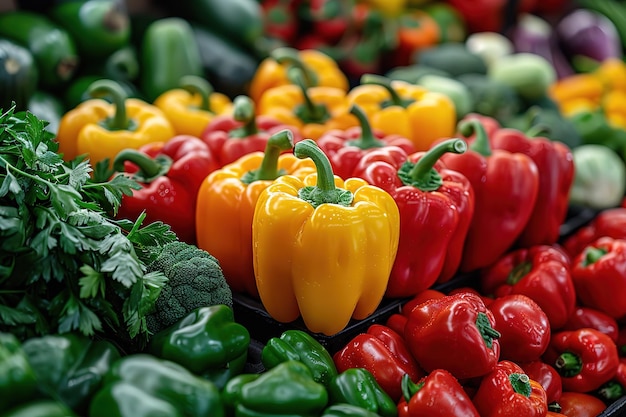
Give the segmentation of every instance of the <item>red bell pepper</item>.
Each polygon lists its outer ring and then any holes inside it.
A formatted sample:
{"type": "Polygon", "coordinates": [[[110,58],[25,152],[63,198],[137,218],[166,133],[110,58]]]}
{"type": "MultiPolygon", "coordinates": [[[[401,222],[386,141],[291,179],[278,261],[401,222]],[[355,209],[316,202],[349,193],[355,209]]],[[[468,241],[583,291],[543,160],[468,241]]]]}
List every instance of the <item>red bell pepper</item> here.
{"type": "Polygon", "coordinates": [[[606,404],[599,398],[591,394],[575,392],[564,392],[559,400],[559,403],[561,410],[560,412],[568,417],[597,417],[607,408],[606,404]]]}
{"type": "Polygon", "coordinates": [[[295,39],[298,33],[299,27],[299,20],[297,15],[298,1],[288,0],[264,0],[260,3],[262,11],[265,34],[269,36],[280,40],[286,44],[291,44],[295,39]]]}
{"type": "Polygon", "coordinates": [[[569,267],[569,258],[560,250],[553,246],[539,245],[529,248],[516,249],[504,255],[490,266],[481,270],[480,277],[482,292],[486,294],[492,294],[497,297],[509,294],[523,294],[534,300],[546,314],[552,328],[557,329],[563,327],[574,310],[576,302],[576,293],[569,267]]]}
{"type": "Polygon", "coordinates": [[[617,370],[614,377],[609,381],[601,386],[597,391],[597,395],[607,403],[611,403],[625,396],[626,396],[626,358],[620,358],[617,370]]]}
{"type": "Polygon", "coordinates": [[[561,377],[555,368],[541,360],[534,361],[522,363],[520,365],[529,378],[540,383],[544,389],[546,393],[547,402],[549,405],[558,402],[559,399],[562,393],[562,384],[561,377]]]}
{"type": "Polygon", "coordinates": [[[510,128],[503,128],[497,130],[489,137],[492,149],[502,149],[514,153],[524,154],[530,157],[538,168],[539,178],[538,195],[531,214],[516,243],[517,247],[528,247],[542,244],[549,245],[556,243],[559,238],[560,227],[567,217],[570,190],[574,179],[574,165],[572,151],[566,144],[543,137],[528,137],[524,132],[510,128]]]}
{"type": "Polygon", "coordinates": [[[540,383],[529,378],[520,366],[513,362],[504,360],[497,364],[495,370],[482,378],[479,388],[472,399],[481,417],[500,417],[509,416],[544,417],[548,410],[548,406],[546,393],[540,383]]]}
{"type": "Polygon", "coordinates": [[[590,223],[582,227],[564,240],[563,246],[572,259],[576,257],[584,248],[599,238],[607,236],[616,239],[626,239],[626,208],[622,207],[602,210],[597,216],[592,219],[590,223]]]}
{"type": "Polygon", "coordinates": [[[448,168],[462,173],[469,179],[475,194],[476,206],[465,244],[460,269],[463,272],[473,271],[490,265],[511,248],[525,227],[530,217],[537,198],[539,185],[539,174],[536,164],[526,155],[499,149],[491,149],[487,136],[482,124],[477,119],[470,119],[459,124],[460,132],[466,135],[476,133],[466,153],[460,155],[450,154],[443,155],[441,159],[448,168]]]}
{"type": "Polygon", "coordinates": [[[412,381],[408,375],[404,375],[401,382],[403,396],[398,405],[398,417],[416,417],[420,416],[439,417],[481,417],[470,398],[456,378],[444,369],[435,369],[416,383],[412,381]]]}
{"type": "Polygon", "coordinates": [[[550,341],[551,332],[548,317],[538,304],[528,297],[522,294],[509,294],[495,299],[488,307],[493,313],[495,320],[495,328],[501,335],[499,339],[500,347],[500,358],[518,363],[538,360],[547,348],[550,341]]]}
{"type": "Polygon", "coordinates": [[[576,330],[582,328],[592,328],[608,335],[611,339],[617,343],[619,334],[619,327],[617,321],[612,317],[603,312],[593,308],[581,306],[576,306],[576,307],[566,323],[562,328],[562,330],[576,330]]]}
{"type": "Polygon", "coordinates": [[[403,66],[408,66],[415,63],[415,56],[418,51],[431,47],[439,43],[442,37],[440,28],[436,20],[428,13],[424,10],[413,8],[405,8],[397,19],[397,45],[394,49],[391,58],[391,63],[390,67],[403,66]]]}
{"type": "Polygon", "coordinates": [[[325,42],[332,44],[337,43],[350,27],[351,21],[352,8],[354,7],[354,0],[308,0],[300,6],[298,12],[300,17],[309,24],[313,34],[321,39],[325,42]]]}
{"type": "Polygon", "coordinates": [[[119,153],[114,160],[114,170],[128,174],[141,184],[142,188],[133,192],[132,196],[123,196],[121,205],[117,214],[118,218],[136,219],[142,212],[146,213],[145,223],[160,221],[170,225],[181,241],[196,243],[195,226],[195,212],[198,191],[204,179],[212,172],[219,168],[216,159],[205,143],[197,137],[186,135],[178,135],[165,142],[158,142],[144,146],[137,150],[127,149],[119,153]]]}
{"type": "Polygon", "coordinates": [[[386,293],[386,297],[405,297],[412,296],[430,287],[437,281],[448,281],[457,271],[466,235],[474,210],[474,198],[471,186],[465,177],[457,172],[447,169],[438,161],[442,155],[449,152],[463,153],[466,148],[465,142],[459,139],[451,139],[441,143],[427,152],[418,152],[410,155],[408,160],[391,163],[377,160],[381,154],[373,152],[363,157],[359,165],[363,171],[357,167],[354,174],[371,184],[379,187],[391,194],[399,208],[401,229],[397,254],[390,276],[386,293]],[[424,235],[436,237],[432,239],[424,239],[424,235]]]}
{"type": "Polygon", "coordinates": [[[249,97],[241,95],[233,100],[233,115],[218,115],[212,120],[202,133],[201,138],[208,146],[217,159],[218,165],[222,167],[237,160],[244,155],[254,152],[264,152],[268,139],[274,134],[286,129],[292,131],[294,144],[303,139],[298,127],[286,125],[272,117],[260,115],[256,117],[254,104],[249,97]]]}
{"type": "Polygon", "coordinates": [[[448,0],[447,2],[453,6],[461,15],[468,28],[469,32],[481,32],[485,31],[496,32],[500,32],[504,27],[504,23],[507,0],[476,0],[472,1],[460,0],[448,0]]]}
{"type": "Polygon", "coordinates": [[[475,294],[467,292],[426,301],[411,310],[405,328],[404,336],[410,352],[421,367],[427,372],[440,368],[446,369],[458,379],[478,377],[487,374],[493,370],[498,362],[500,353],[499,338],[501,334],[494,329],[495,321],[493,314],[475,294]]]}
{"type": "Polygon", "coordinates": [[[584,328],[576,330],[558,332],[552,335],[550,343],[543,359],[557,370],[561,376],[564,391],[568,391],[588,393],[597,389],[612,378],[617,371],[619,360],[616,343],[608,336],[596,329],[584,328]]]}
{"type": "Polygon", "coordinates": [[[411,310],[416,306],[428,300],[432,299],[441,298],[445,296],[444,292],[432,289],[427,289],[420,292],[404,304],[401,308],[400,313],[394,313],[387,319],[386,324],[400,334],[404,334],[404,328],[411,310]]]}
{"type": "Polygon", "coordinates": [[[450,294],[450,295],[459,293],[464,292],[471,292],[479,296],[483,301],[486,306],[489,306],[494,300],[494,298],[490,296],[485,295],[478,291],[476,288],[464,286],[465,287],[460,287],[452,289],[448,294],[450,294]]]}
{"type": "Polygon", "coordinates": [[[372,374],[381,387],[394,401],[398,401],[402,395],[400,381],[403,375],[408,374],[411,379],[416,380],[422,377],[425,373],[419,367],[411,355],[405,341],[402,336],[387,326],[376,324],[372,324],[365,333],[359,334],[352,339],[340,350],[332,356],[337,369],[340,373],[350,368],[365,368],[372,374]]]}
{"type": "Polygon", "coordinates": [[[328,157],[335,174],[342,178],[354,177],[354,171],[364,155],[375,149],[382,151],[391,146],[395,146],[403,149],[408,155],[416,151],[413,143],[410,139],[397,135],[386,135],[380,131],[373,132],[366,115],[358,105],[353,104],[350,109],[350,113],[354,115],[359,121],[360,125],[343,130],[331,130],[322,135],[316,142],[328,157]]]}
{"type": "Polygon", "coordinates": [[[626,315],[626,239],[614,239],[610,237],[602,237],[589,245],[574,259],[571,274],[581,304],[597,309],[616,319],[626,315]]]}

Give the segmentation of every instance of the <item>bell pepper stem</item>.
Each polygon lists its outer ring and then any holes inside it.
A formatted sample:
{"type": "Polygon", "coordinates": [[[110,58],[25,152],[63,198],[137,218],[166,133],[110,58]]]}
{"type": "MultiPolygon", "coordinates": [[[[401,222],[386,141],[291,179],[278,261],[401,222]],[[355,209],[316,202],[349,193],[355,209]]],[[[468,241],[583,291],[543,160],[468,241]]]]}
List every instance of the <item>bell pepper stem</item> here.
{"type": "Polygon", "coordinates": [[[243,95],[238,95],[233,101],[233,118],[237,121],[243,123],[243,126],[230,131],[229,136],[233,138],[245,138],[260,133],[256,121],[256,113],[254,101],[250,97],[243,95]]]}
{"type": "Polygon", "coordinates": [[[609,381],[602,386],[597,392],[600,397],[608,402],[612,402],[620,398],[626,394],[626,388],[616,381],[609,381]]]}
{"type": "Polygon", "coordinates": [[[128,119],[125,102],[127,96],[122,87],[117,82],[107,79],[95,80],[88,88],[87,93],[88,95],[95,98],[106,97],[110,98],[115,108],[114,116],[105,120],[104,127],[110,130],[132,130],[132,122],[128,119]]]}
{"type": "Polygon", "coordinates": [[[521,262],[514,267],[507,277],[506,284],[513,285],[517,283],[525,276],[529,273],[532,268],[532,262],[521,262]]]}
{"type": "Polygon", "coordinates": [[[404,374],[401,380],[401,389],[403,397],[407,403],[408,403],[413,396],[424,386],[424,382],[417,384],[413,382],[408,374],[404,374]]]}
{"type": "MultiPolygon", "coordinates": [[[[318,85],[318,81],[315,72],[310,69],[302,60],[299,55],[299,51],[293,48],[287,47],[274,48],[270,53],[270,57],[280,64],[288,67],[289,68],[297,68],[301,70],[303,76],[303,80],[306,86],[310,87],[318,85]]],[[[287,76],[290,77],[291,73],[287,69],[287,76]]]]}
{"type": "Polygon", "coordinates": [[[467,148],[466,141],[456,138],[444,141],[438,144],[425,153],[416,163],[407,160],[398,171],[398,176],[405,185],[410,185],[424,191],[432,191],[436,190],[442,185],[443,181],[440,174],[434,167],[437,161],[446,153],[450,152],[459,154],[465,152],[467,148]]]}
{"type": "Polygon", "coordinates": [[[303,72],[300,68],[293,67],[288,70],[288,75],[300,89],[303,97],[303,104],[294,109],[294,113],[305,123],[323,123],[330,118],[330,115],[327,108],[324,104],[318,104],[314,103],[309,94],[303,72]]]}
{"type": "Polygon", "coordinates": [[[182,77],[181,76],[180,86],[191,94],[193,95],[197,94],[201,97],[201,102],[198,108],[207,111],[211,111],[210,104],[210,96],[213,92],[213,88],[211,84],[206,80],[204,78],[193,75],[187,75],[182,77]]]}
{"type": "Polygon", "coordinates": [[[480,332],[487,347],[492,348],[493,344],[493,340],[498,338],[502,335],[492,327],[486,314],[482,312],[479,312],[476,321],[476,325],[480,332]]]}
{"type": "Polygon", "coordinates": [[[468,148],[484,156],[490,156],[492,152],[488,137],[483,125],[479,120],[473,119],[471,120],[462,121],[458,126],[458,130],[463,136],[467,137],[474,133],[476,134],[474,142],[468,148]]]}
{"type": "Polygon", "coordinates": [[[315,207],[325,203],[337,204],[345,206],[350,206],[353,200],[353,194],[348,190],[337,188],[335,185],[334,174],[329,160],[325,153],[317,146],[316,142],[310,139],[305,139],[295,144],[294,149],[294,155],[299,159],[311,158],[316,166],[317,174],[317,182],[316,186],[307,186],[300,189],[298,194],[300,198],[310,203],[315,207]]]}
{"type": "Polygon", "coordinates": [[[598,261],[600,258],[608,253],[606,249],[593,247],[587,247],[584,252],[585,254],[583,260],[583,265],[586,266],[590,265],[598,261]]]}
{"type": "Polygon", "coordinates": [[[558,357],[555,362],[555,368],[561,376],[566,377],[572,377],[579,374],[582,369],[582,361],[579,355],[577,355],[571,352],[563,352],[558,357]]]}
{"type": "Polygon", "coordinates": [[[124,172],[124,165],[126,161],[133,163],[138,167],[138,171],[133,176],[143,182],[147,183],[165,174],[170,170],[172,159],[164,155],[158,155],[155,159],[138,150],[129,148],[121,151],[115,156],[113,163],[114,170],[118,172],[124,172]]]}
{"type": "Polygon", "coordinates": [[[391,105],[399,106],[405,108],[410,104],[415,101],[411,99],[403,99],[393,87],[390,79],[383,76],[372,74],[365,74],[361,76],[360,83],[363,84],[369,84],[378,85],[384,87],[388,92],[390,96],[390,100],[386,103],[384,103],[384,107],[393,106],[391,105]]]}
{"type": "Polygon", "coordinates": [[[245,184],[260,180],[274,180],[283,174],[278,169],[278,160],[281,153],[286,150],[292,149],[294,145],[293,134],[290,130],[286,129],[273,134],[268,140],[260,167],[256,170],[252,170],[245,173],[241,180],[245,184]]]}
{"type": "Polygon", "coordinates": [[[519,394],[523,395],[528,398],[530,397],[532,391],[530,383],[530,379],[527,374],[519,373],[513,373],[509,375],[509,380],[514,391],[519,394]]]}
{"type": "Polygon", "coordinates": [[[360,106],[353,104],[350,108],[350,113],[354,115],[359,121],[361,129],[361,134],[359,138],[345,142],[348,145],[357,147],[364,150],[374,148],[384,147],[385,143],[375,137],[368,119],[366,115],[360,106]]]}

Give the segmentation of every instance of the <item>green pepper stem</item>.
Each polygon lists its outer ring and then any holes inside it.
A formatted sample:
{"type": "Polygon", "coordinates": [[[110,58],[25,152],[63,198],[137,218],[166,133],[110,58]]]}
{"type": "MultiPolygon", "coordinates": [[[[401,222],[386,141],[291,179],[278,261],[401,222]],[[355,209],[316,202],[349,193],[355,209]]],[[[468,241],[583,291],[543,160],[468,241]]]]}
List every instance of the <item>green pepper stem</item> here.
{"type": "Polygon", "coordinates": [[[313,187],[305,187],[299,190],[299,197],[309,202],[315,207],[325,203],[330,203],[348,206],[352,203],[353,197],[352,193],[348,190],[340,189],[335,186],[334,175],[329,159],[323,151],[317,146],[316,142],[310,139],[305,139],[295,144],[294,149],[294,155],[299,159],[311,158],[316,166],[317,174],[317,184],[313,187]]]}
{"type": "Polygon", "coordinates": [[[596,262],[603,256],[609,252],[605,248],[587,247],[584,252],[585,253],[583,261],[585,267],[586,266],[590,265],[596,262]]]}
{"type": "Polygon", "coordinates": [[[111,100],[115,108],[115,112],[113,118],[106,119],[105,127],[110,130],[122,130],[129,129],[131,123],[127,116],[125,101],[127,96],[122,87],[116,81],[105,79],[101,79],[93,82],[87,89],[87,94],[92,97],[109,97],[111,100]]]}
{"type": "Polygon", "coordinates": [[[346,145],[357,147],[364,150],[373,148],[377,148],[385,146],[385,143],[374,136],[372,129],[366,114],[361,107],[353,103],[350,108],[350,113],[354,115],[359,121],[361,129],[361,134],[359,138],[352,140],[346,142],[346,145]]]}
{"type": "Polygon", "coordinates": [[[415,394],[424,386],[424,382],[417,384],[413,382],[408,374],[403,374],[401,381],[401,388],[402,394],[407,404],[415,394]]]}
{"type": "Polygon", "coordinates": [[[438,144],[425,153],[416,163],[409,161],[405,162],[398,171],[398,176],[405,185],[410,185],[424,191],[435,191],[442,185],[443,181],[440,174],[434,167],[438,160],[446,153],[450,152],[459,154],[467,151],[467,145],[465,141],[461,139],[456,138],[444,141],[438,144]]]}
{"type": "Polygon", "coordinates": [[[476,325],[485,343],[488,348],[492,348],[493,344],[493,340],[502,337],[500,333],[492,327],[487,315],[482,312],[478,312],[476,320],[476,325]]]}
{"type": "Polygon", "coordinates": [[[260,133],[256,121],[256,114],[255,105],[252,99],[245,95],[238,95],[233,101],[233,118],[237,121],[243,123],[243,126],[233,129],[229,132],[229,136],[233,138],[245,138],[260,133]]]}
{"type": "Polygon", "coordinates": [[[516,265],[508,275],[506,281],[506,283],[510,285],[514,285],[518,282],[531,271],[532,267],[532,263],[526,261],[520,263],[516,265]]]}
{"type": "Polygon", "coordinates": [[[612,402],[620,398],[626,394],[626,388],[617,381],[609,381],[602,386],[597,392],[600,397],[609,402],[612,402]]]}
{"type": "Polygon", "coordinates": [[[579,374],[582,369],[582,360],[579,355],[577,355],[571,352],[563,352],[558,357],[555,362],[555,368],[561,376],[566,377],[572,377],[579,374]]]}
{"type": "Polygon", "coordinates": [[[286,150],[292,149],[294,145],[293,134],[290,130],[284,129],[272,135],[268,140],[260,167],[256,170],[248,171],[241,179],[242,182],[248,184],[255,181],[262,180],[273,180],[279,177],[281,174],[278,169],[278,160],[281,153],[286,150]]]}
{"type": "Polygon", "coordinates": [[[532,391],[530,383],[530,379],[527,374],[521,373],[513,373],[509,375],[509,380],[513,389],[516,393],[520,394],[528,398],[530,397],[532,391]]]}
{"type": "Polygon", "coordinates": [[[399,95],[397,91],[392,87],[390,79],[383,76],[372,74],[362,74],[360,81],[361,84],[372,84],[381,86],[385,88],[389,93],[391,98],[391,102],[395,105],[405,107],[402,99],[399,95]]]}
{"type": "Polygon", "coordinates": [[[476,134],[474,142],[470,145],[469,149],[474,151],[484,156],[489,156],[492,152],[488,137],[485,129],[483,125],[479,120],[471,119],[459,123],[458,128],[459,132],[464,136],[467,137],[474,133],[476,134]]]}
{"type": "Polygon", "coordinates": [[[138,171],[133,175],[142,182],[148,182],[160,176],[167,174],[173,161],[165,155],[160,155],[154,159],[142,152],[136,149],[129,148],[121,151],[115,156],[113,163],[113,169],[118,172],[124,172],[124,163],[127,161],[132,163],[138,167],[138,171]]]}
{"type": "Polygon", "coordinates": [[[198,108],[202,110],[211,111],[210,104],[210,95],[214,92],[212,85],[205,79],[201,77],[193,75],[186,75],[181,77],[180,84],[181,88],[187,91],[193,95],[197,94],[201,97],[201,102],[198,108]]]}
{"type": "MultiPolygon", "coordinates": [[[[304,84],[308,87],[310,87],[318,85],[318,81],[315,72],[310,69],[302,60],[299,55],[299,51],[296,49],[288,47],[281,47],[273,49],[270,53],[270,57],[280,64],[288,66],[290,68],[298,68],[302,73],[304,84]]],[[[294,74],[287,70],[287,76],[289,77],[294,74]]]]}
{"type": "Polygon", "coordinates": [[[307,85],[304,78],[304,73],[300,68],[292,67],[287,72],[290,78],[301,91],[304,103],[300,106],[294,109],[294,113],[305,123],[324,123],[330,116],[327,107],[323,104],[318,104],[314,103],[309,94],[307,85]]]}

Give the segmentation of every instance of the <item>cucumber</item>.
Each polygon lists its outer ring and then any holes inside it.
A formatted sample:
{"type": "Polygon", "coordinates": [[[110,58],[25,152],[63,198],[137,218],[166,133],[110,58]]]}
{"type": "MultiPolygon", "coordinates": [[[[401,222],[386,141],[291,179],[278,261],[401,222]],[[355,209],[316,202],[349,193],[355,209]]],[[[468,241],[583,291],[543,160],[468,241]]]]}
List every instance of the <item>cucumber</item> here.
{"type": "Polygon", "coordinates": [[[0,109],[7,111],[15,101],[17,110],[25,110],[29,100],[36,90],[38,81],[38,71],[32,55],[28,49],[8,39],[0,39],[0,109]]]}
{"type": "Polygon", "coordinates": [[[0,37],[11,39],[29,50],[33,56],[39,72],[39,83],[45,87],[55,88],[72,78],[79,64],[79,59],[74,41],[67,31],[45,16],[37,13],[26,11],[14,10],[0,14],[0,37]]]}

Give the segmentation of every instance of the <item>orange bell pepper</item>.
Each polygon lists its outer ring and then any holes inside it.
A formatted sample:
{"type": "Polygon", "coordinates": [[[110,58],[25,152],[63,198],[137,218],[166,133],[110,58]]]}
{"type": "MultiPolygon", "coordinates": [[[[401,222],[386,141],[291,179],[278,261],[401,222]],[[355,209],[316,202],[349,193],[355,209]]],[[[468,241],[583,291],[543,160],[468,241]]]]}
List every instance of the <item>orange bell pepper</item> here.
{"type": "Polygon", "coordinates": [[[414,144],[417,151],[427,151],[433,142],[444,137],[451,137],[455,134],[457,120],[455,106],[451,99],[444,94],[430,91],[424,87],[397,80],[391,81],[385,77],[369,74],[365,74],[361,79],[361,84],[353,88],[347,95],[348,103],[360,106],[369,118],[372,128],[378,129],[386,134],[396,134],[409,138],[414,144]]]}
{"type": "Polygon", "coordinates": [[[346,92],[349,88],[349,81],[334,59],[321,51],[310,49],[298,50],[286,47],[273,49],[268,58],[264,59],[259,65],[250,83],[249,95],[257,104],[264,92],[275,87],[294,83],[289,70],[291,68],[299,68],[304,74],[306,87],[327,86],[340,89],[346,92]]]}
{"type": "Polygon", "coordinates": [[[203,78],[197,76],[190,75],[182,77],[180,88],[169,90],[158,96],[154,102],[155,106],[162,110],[173,126],[177,135],[189,135],[200,137],[203,131],[216,115],[230,113],[232,109],[232,103],[229,97],[221,93],[213,91],[211,84],[203,78]]]}
{"type": "Polygon", "coordinates": [[[198,192],[196,210],[196,233],[197,245],[217,258],[223,270],[225,278],[234,292],[242,292],[258,298],[253,266],[252,253],[252,225],[254,209],[260,193],[282,174],[289,174],[300,177],[316,171],[313,161],[298,159],[291,153],[280,153],[292,148],[294,139],[291,131],[285,129],[274,134],[268,139],[265,152],[252,152],[213,172],[204,180],[198,192]]]}
{"type": "Polygon", "coordinates": [[[64,114],[60,121],[57,137],[59,145],[58,151],[67,162],[81,155],[87,155],[92,166],[106,159],[112,160],[121,151],[128,148],[137,149],[147,144],[155,142],[166,142],[175,135],[173,127],[160,109],[142,100],[132,98],[126,99],[123,89],[114,81],[104,79],[96,81],[88,88],[88,92],[93,98],[83,102],[73,109],[64,114]],[[112,99],[112,103],[96,97],[108,96],[112,99]]]}
{"type": "Polygon", "coordinates": [[[308,87],[304,79],[304,72],[293,67],[290,71],[295,83],[272,88],[268,90],[262,95],[258,108],[258,114],[272,117],[286,124],[294,126],[300,130],[303,137],[316,140],[323,134],[332,129],[344,130],[351,127],[360,125],[357,118],[350,113],[350,105],[347,100],[346,92],[339,88],[326,86],[308,87]]]}

